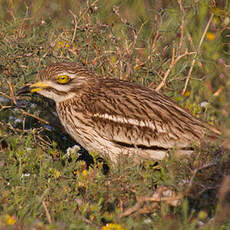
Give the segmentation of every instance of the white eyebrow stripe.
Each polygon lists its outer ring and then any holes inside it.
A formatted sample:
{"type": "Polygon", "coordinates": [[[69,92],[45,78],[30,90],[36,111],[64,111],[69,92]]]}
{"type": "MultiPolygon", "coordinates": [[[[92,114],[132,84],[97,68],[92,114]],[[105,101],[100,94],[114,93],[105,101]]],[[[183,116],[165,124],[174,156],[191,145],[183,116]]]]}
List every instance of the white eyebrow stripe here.
{"type": "Polygon", "coordinates": [[[112,121],[124,124],[128,124],[136,126],[145,127],[151,128],[153,130],[157,130],[159,132],[164,132],[166,131],[159,122],[153,122],[149,120],[139,120],[141,121],[134,119],[130,118],[126,118],[121,116],[106,114],[101,114],[97,113],[92,115],[94,116],[92,117],[96,117],[109,120],[112,121]]]}
{"type": "Polygon", "coordinates": [[[72,79],[76,78],[76,74],[75,73],[71,73],[67,72],[63,71],[65,72],[60,72],[57,74],[57,78],[59,76],[66,75],[70,77],[72,79]]]}
{"type": "Polygon", "coordinates": [[[70,85],[66,84],[59,84],[55,82],[49,81],[44,81],[44,83],[57,90],[58,91],[65,92],[69,92],[67,91],[71,90],[72,87],[70,85]]]}

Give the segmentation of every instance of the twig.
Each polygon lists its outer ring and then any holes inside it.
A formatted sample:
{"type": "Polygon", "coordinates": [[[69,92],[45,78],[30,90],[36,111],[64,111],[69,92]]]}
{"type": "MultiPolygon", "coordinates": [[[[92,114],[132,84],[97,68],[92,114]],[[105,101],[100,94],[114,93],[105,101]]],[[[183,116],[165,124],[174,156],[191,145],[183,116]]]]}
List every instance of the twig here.
{"type": "Polygon", "coordinates": [[[47,121],[35,115],[31,114],[27,112],[22,109],[20,109],[20,112],[24,114],[25,115],[32,117],[38,120],[43,123],[48,124],[46,125],[50,125],[51,124],[47,121]]]}
{"type": "Polygon", "coordinates": [[[138,210],[139,209],[140,209],[143,204],[143,203],[144,202],[140,201],[138,202],[133,206],[132,207],[127,209],[127,210],[120,214],[120,218],[128,216],[132,214],[138,210]]]}
{"type": "Polygon", "coordinates": [[[45,143],[46,145],[51,146],[52,146],[52,144],[42,138],[41,136],[37,135],[37,137],[40,141],[45,143]]]}
{"type": "MultiPolygon", "coordinates": [[[[13,87],[11,83],[11,79],[9,78],[7,81],[8,86],[10,91],[10,96],[0,91],[0,94],[9,99],[12,100],[15,105],[17,105],[16,99],[15,96],[13,87]]],[[[43,119],[38,117],[35,115],[31,114],[27,112],[22,109],[19,109],[22,114],[32,117],[38,120],[43,123],[48,124],[46,125],[50,125],[51,124],[47,121],[43,119]]],[[[1,110],[6,108],[10,108],[12,107],[3,106],[2,105],[1,110]]]]}
{"type": "Polygon", "coordinates": [[[194,51],[196,49],[193,42],[192,37],[189,32],[187,32],[187,36],[188,40],[189,41],[192,48],[194,51]]]}
{"type": "Polygon", "coordinates": [[[173,191],[173,195],[169,195],[165,196],[164,193],[165,192],[169,191],[168,190],[172,192],[172,190],[167,187],[163,186],[157,189],[151,197],[145,196],[136,196],[136,200],[137,200],[136,204],[130,208],[129,208],[120,214],[121,219],[123,217],[125,217],[131,215],[136,212],[140,212],[139,213],[146,209],[145,207],[142,207],[145,203],[150,201],[151,202],[157,203],[161,202],[165,202],[171,205],[176,206],[175,202],[177,202],[183,198],[183,195],[181,194],[176,195],[175,191],[174,193],[173,191]]]}
{"type": "Polygon", "coordinates": [[[178,54],[182,53],[181,52],[182,47],[184,39],[184,10],[182,5],[181,0],[177,0],[178,3],[180,7],[180,11],[182,19],[181,21],[180,30],[180,39],[178,51],[178,54]]]}
{"type": "Polygon", "coordinates": [[[118,16],[122,23],[128,26],[132,27],[127,21],[127,19],[123,18],[120,14],[119,10],[119,6],[113,6],[113,9],[112,9],[114,13],[118,16]]]}
{"type": "Polygon", "coordinates": [[[8,109],[13,107],[11,106],[3,106],[1,103],[0,106],[1,107],[0,110],[1,111],[5,109],[8,109]]]}
{"type": "Polygon", "coordinates": [[[131,42],[129,43],[127,39],[125,42],[126,46],[125,44],[126,49],[125,50],[127,55],[122,54],[121,56],[126,56],[130,59],[129,60],[126,64],[126,70],[124,74],[122,73],[123,67],[123,63],[124,62],[120,61],[120,78],[127,80],[130,75],[132,70],[131,64],[133,59],[133,56],[138,37],[143,27],[146,23],[147,21],[141,24],[139,31],[137,32],[135,28],[132,24],[130,24],[126,18],[122,17],[119,11],[119,6],[114,6],[113,8],[113,12],[118,16],[121,22],[131,29],[133,34],[133,38],[131,42]]]}
{"type": "Polygon", "coordinates": [[[45,210],[46,216],[48,220],[49,224],[52,224],[52,219],[48,209],[44,200],[43,199],[42,203],[45,210]]]}
{"type": "Polygon", "coordinates": [[[11,100],[11,97],[3,92],[1,91],[0,90],[0,94],[5,97],[11,100]]]}
{"type": "Polygon", "coordinates": [[[15,133],[18,132],[23,132],[21,133],[28,132],[30,131],[28,130],[24,130],[18,129],[13,127],[12,124],[8,123],[6,123],[0,122],[0,126],[4,127],[8,126],[7,127],[15,133]]]}
{"type": "Polygon", "coordinates": [[[179,200],[184,196],[180,195],[176,195],[178,196],[170,197],[161,197],[157,196],[147,197],[141,197],[141,201],[147,202],[146,201],[161,202],[163,201],[170,202],[177,200],[179,200]]]}
{"type": "MultiPolygon", "coordinates": [[[[7,80],[8,88],[9,86],[10,96],[0,91],[0,94],[9,99],[10,99],[16,106],[17,104],[15,96],[13,87],[11,83],[11,79],[10,78],[7,80]]],[[[22,114],[32,117],[38,120],[43,123],[47,124],[48,126],[49,122],[45,120],[34,115],[27,112],[22,109],[19,109],[22,114]]],[[[1,107],[0,111],[4,109],[8,109],[13,107],[11,106],[1,106],[1,107]]],[[[16,129],[11,126],[9,126],[10,129],[18,131],[23,131],[24,133],[25,129],[21,130],[16,129]]]]}
{"type": "Polygon", "coordinates": [[[202,194],[207,191],[211,190],[215,190],[221,186],[218,186],[220,185],[216,186],[205,187],[194,196],[194,198],[199,198],[201,195],[202,194]]]}
{"type": "Polygon", "coordinates": [[[214,16],[214,14],[211,14],[211,15],[207,24],[205,28],[200,41],[196,52],[195,51],[195,55],[191,64],[191,66],[188,73],[185,83],[182,93],[183,96],[186,91],[188,85],[189,79],[190,81],[191,74],[193,70],[196,60],[198,53],[199,53],[203,42],[208,29],[212,20],[214,16]]]}
{"type": "Polygon", "coordinates": [[[82,13],[80,10],[80,14],[78,18],[77,25],[79,23],[85,14],[89,11],[91,7],[95,6],[98,1],[98,0],[93,1],[95,2],[90,3],[90,7],[89,4],[88,0],[87,2],[87,7],[82,13]]]}
{"type": "Polygon", "coordinates": [[[195,177],[199,171],[215,165],[217,164],[215,163],[208,163],[206,164],[205,164],[193,170],[193,172],[188,185],[185,191],[185,194],[189,194],[187,193],[191,190],[193,182],[195,178],[195,177]]]}
{"type": "Polygon", "coordinates": [[[11,83],[11,79],[10,77],[7,81],[7,83],[9,87],[10,93],[10,97],[14,104],[16,105],[17,104],[14,93],[13,87],[11,83]]]}
{"type": "Polygon", "coordinates": [[[71,42],[73,45],[74,39],[75,41],[77,27],[78,25],[77,21],[77,17],[70,9],[69,11],[72,15],[74,19],[74,31],[71,42]]]}
{"type": "MultiPolygon", "coordinates": [[[[159,36],[159,32],[157,29],[156,35],[154,37],[153,42],[151,47],[151,51],[154,52],[156,48],[156,44],[158,39],[159,39],[160,35],[159,36]]],[[[152,58],[152,55],[151,56],[152,58]]]]}
{"type": "Polygon", "coordinates": [[[158,92],[159,92],[161,88],[165,85],[167,78],[172,69],[179,60],[185,56],[190,55],[196,54],[196,52],[189,52],[186,50],[183,54],[179,55],[175,60],[175,48],[173,48],[172,52],[172,56],[171,63],[169,67],[169,68],[164,75],[164,76],[161,82],[155,90],[158,92]]]}

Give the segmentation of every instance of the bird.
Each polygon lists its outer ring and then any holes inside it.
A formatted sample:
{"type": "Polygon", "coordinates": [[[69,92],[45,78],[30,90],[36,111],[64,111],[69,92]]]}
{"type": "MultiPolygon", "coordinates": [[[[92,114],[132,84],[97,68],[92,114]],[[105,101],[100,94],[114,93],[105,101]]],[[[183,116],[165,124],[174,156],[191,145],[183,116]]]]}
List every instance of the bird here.
{"type": "Polygon", "coordinates": [[[42,95],[55,101],[58,116],[64,128],[67,132],[74,140],[88,151],[98,152],[103,157],[117,163],[121,156],[129,156],[138,161],[147,159],[162,160],[171,154],[177,156],[190,155],[194,150],[194,144],[201,143],[204,139],[210,140],[218,137],[221,133],[217,128],[193,116],[187,111],[178,105],[168,97],[152,89],[134,82],[126,81],[115,78],[107,78],[99,77],[96,73],[89,71],[85,65],[77,62],[61,62],[49,64],[37,74],[38,81],[25,86],[18,91],[18,95],[32,93],[36,93],[42,95]]]}

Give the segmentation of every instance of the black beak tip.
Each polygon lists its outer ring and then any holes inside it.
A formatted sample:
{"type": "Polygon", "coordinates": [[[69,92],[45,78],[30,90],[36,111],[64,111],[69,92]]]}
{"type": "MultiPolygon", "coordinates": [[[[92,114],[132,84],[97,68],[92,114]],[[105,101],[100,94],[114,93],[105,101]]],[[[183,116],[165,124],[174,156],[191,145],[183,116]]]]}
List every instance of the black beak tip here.
{"type": "Polygon", "coordinates": [[[17,91],[16,94],[17,96],[27,94],[31,92],[31,90],[30,86],[26,86],[22,88],[17,91]]]}

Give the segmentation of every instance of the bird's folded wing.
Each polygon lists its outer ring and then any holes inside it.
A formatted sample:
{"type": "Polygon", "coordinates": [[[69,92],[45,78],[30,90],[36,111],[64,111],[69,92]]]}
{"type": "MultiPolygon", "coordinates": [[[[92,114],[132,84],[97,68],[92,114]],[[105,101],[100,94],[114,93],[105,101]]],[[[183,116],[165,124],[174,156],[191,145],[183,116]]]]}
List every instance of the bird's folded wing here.
{"type": "MultiPolygon", "coordinates": [[[[92,117],[93,121],[98,125],[95,125],[95,130],[97,134],[107,139],[115,144],[121,145],[125,147],[138,147],[144,149],[149,149],[164,148],[166,149],[171,148],[181,141],[179,137],[180,134],[176,131],[172,131],[169,126],[169,124],[164,123],[158,120],[140,120],[118,116],[106,114],[94,114],[92,117]]],[[[181,143],[183,147],[186,146],[185,139],[181,143]]]]}
{"type": "Polygon", "coordinates": [[[197,122],[193,122],[193,117],[184,112],[177,109],[176,105],[168,103],[170,107],[168,108],[157,100],[147,96],[143,96],[139,94],[139,98],[135,97],[135,95],[128,97],[127,96],[119,97],[119,99],[114,98],[111,101],[102,99],[96,101],[94,105],[95,107],[91,118],[95,124],[95,130],[100,135],[115,143],[117,143],[128,146],[140,146],[143,148],[171,148],[175,146],[181,147],[185,147],[194,140],[195,141],[200,137],[195,134],[203,135],[204,130],[197,122]]]}
{"type": "Polygon", "coordinates": [[[130,83],[124,83],[126,84],[130,84],[129,87],[123,87],[123,85],[117,85],[114,83],[103,87],[103,91],[97,94],[95,92],[92,103],[89,103],[88,110],[92,120],[95,125],[95,131],[100,135],[115,143],[118,143],[129,146],[130,145],[141,146],[144,148],[153,148],[157,147],[164,148],[171,148],[175,146],[181,147],[185,147],[192,142],[195,142],[204,136],[207,129],[204,123],[191,115],[186,111],[178,106],[168,98],[150,89],[144,89],[140,86],[134,86],[130,83]]]}

